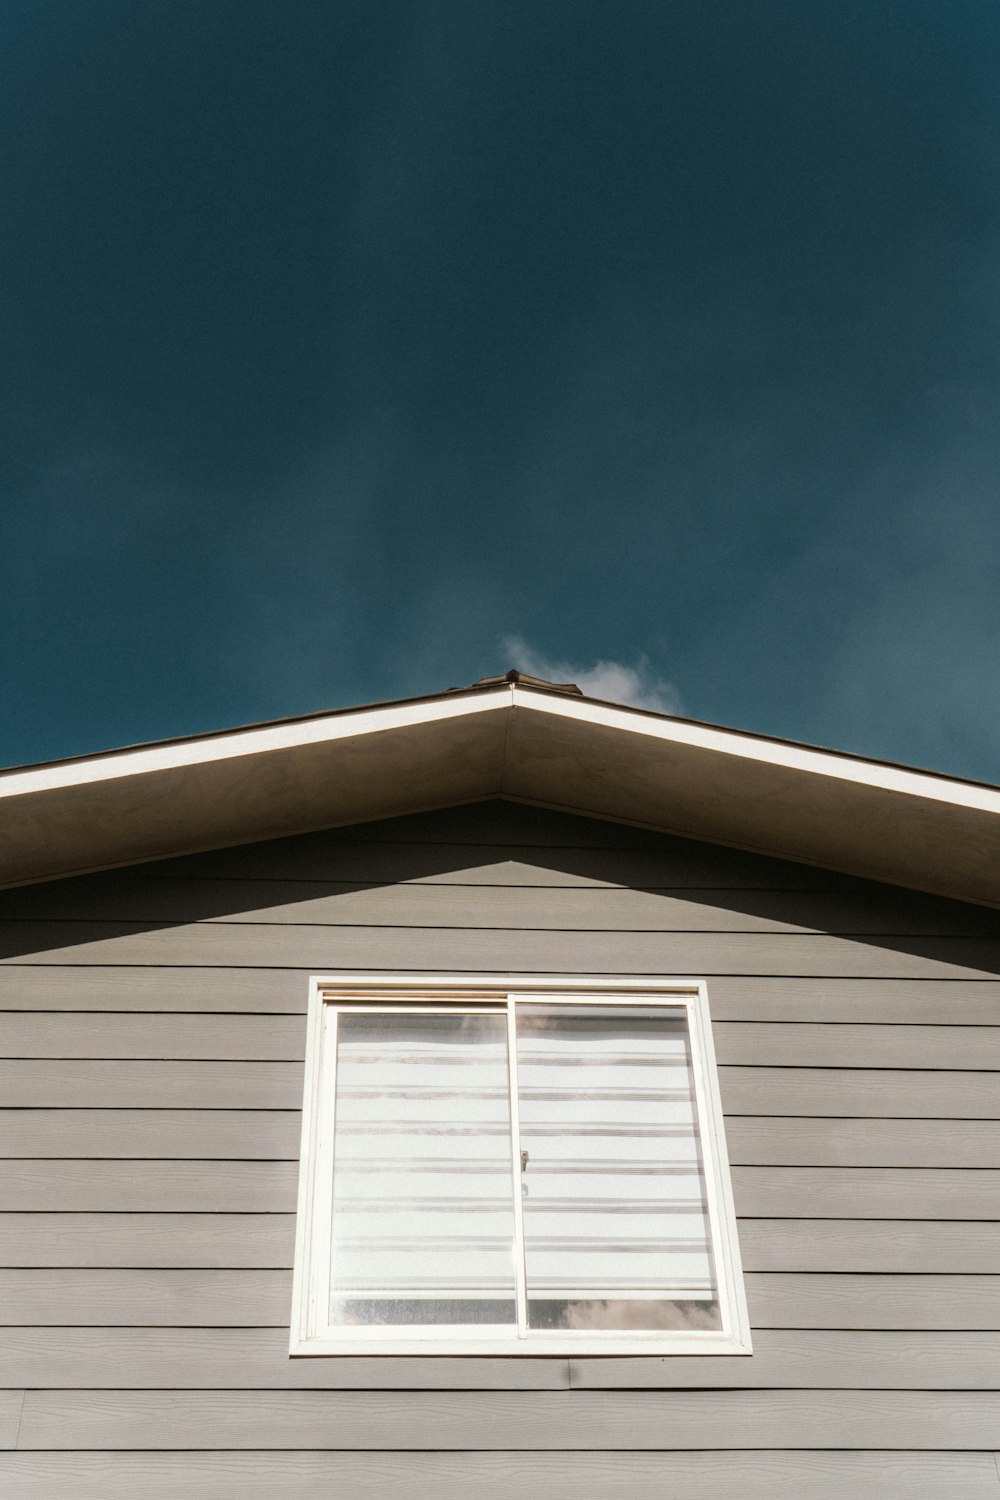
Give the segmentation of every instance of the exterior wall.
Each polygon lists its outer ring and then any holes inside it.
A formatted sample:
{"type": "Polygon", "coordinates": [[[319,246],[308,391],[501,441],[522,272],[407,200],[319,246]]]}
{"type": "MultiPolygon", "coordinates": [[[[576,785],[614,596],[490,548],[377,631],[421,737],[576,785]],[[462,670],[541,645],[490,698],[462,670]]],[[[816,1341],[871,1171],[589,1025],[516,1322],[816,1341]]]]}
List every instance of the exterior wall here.
{"type": "Polygon", "coordinates": [[[0,1491],[16,1500],[231,1500],[475,1496],[480,1500],[552,1499],[683,1500],[1000,1500],[1000,1235],[1000,916],[711,846],[505,804],[490,804],[22,889],[0,897],[0,1331],[0,1491]],[[755,1347],[752,1359],[287,1359],[287,1346],[307,974],[392,969],[705,976],[709,986],[755,1347]]]}

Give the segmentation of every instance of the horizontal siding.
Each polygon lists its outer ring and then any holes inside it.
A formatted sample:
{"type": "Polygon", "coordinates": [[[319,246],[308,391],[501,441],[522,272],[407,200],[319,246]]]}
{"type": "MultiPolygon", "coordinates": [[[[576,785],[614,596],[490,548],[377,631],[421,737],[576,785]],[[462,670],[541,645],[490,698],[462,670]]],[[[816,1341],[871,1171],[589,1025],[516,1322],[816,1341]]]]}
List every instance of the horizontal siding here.
{"type": "Polygon", "coordinates": [[[37,1107],[57,1106],[70,1107],[205,1108],[262,1110],[301,1108],[303,1081],[302,1063],[219,1063],[156,1061],[12,1061],[0,1062],[0,1096],[12,1106],[37,1107]]]}
{"type": "Polygon", "coordinates": [[[914,1222],[889,1219],[867,1220],[776,1218],[740,1220],[739,1233],[744,1265],[754,1271],[929,1272],[979,1274],[1000,1272],[1000,1234],[995,1223],[974,1221],[940,1222],[924,1219],[914,1222]]]}
{"type": "MultiPolygon", "coordinates": [[[[38,1212],[0,1214],[0,1266],[186,1267],[281,1268],[292,1266],[294,1215],[290,1213],[38,1212]]],[[[932,1221],[752,1218],[740,1221],[740,1240],[745,1269],[787,1271],[1000,1273],[1000,1237],[993,1223],[976,1221],[932,1221]]]]}
{"type": "Polygon", "coordinates": [[[990,1070],[1000,1068],[1000,1026],[905,1026],[749,1023],[718,1022],[713,1028],[719,1063],[765,1066],[888,1069],[990,1070]]]}
{"type": "Polygon", "coordinates": [[[16,1444],[19,1449],[287,1449],[460,1450],[464,1449],[599,1450],[771,1449],[787,1446],[793,1433],[795,1448],[844,1448],[967,1450],[1000,1448],[1000,1405],[992,1394],[980,1392],[848,1391],[598,1391],[370,1391],[282,1392],[174,1391],[168,1402],[156,1391],[27,1391],[16,1444]]]}
{"type": "Polygon", "coordinates": [[[294,1233],[293,1214],[150,1213],[56,1213],[0,1214],[0,1265],[10,1267],[196,1267],[291,1268],[294,1233]]]}
{"type": "MultiPolygon", "coordinates": [[[[287,1328],[6,1327],[0,1339],[0,1386],[80,1389],[240,1389],[557,1390],[570,1388],[570,1366],[566,1358],[389,1358],[385,1357],[289,1358],[287,1328]]],[[[944,1389],[952,1385],[958,1369],[957,1357],[963,1353],[968,1361],[965,1388],[971,1388],[987,1351],[974,1340],[1000,1340],[1000,1335],[951,1335],[938,1336],[959,1343],[940,1347],[937,1358],[924,1359],[925,1380],[919,1388],[931,1388],[926,1378],[937,1370],[944,1389]]]]}
{"type": "Polygon", "coordinates": [[[298,1110],[117,1109],[33,1109],[7,1109],[0,1114],[0,1151],[6,1158],[142,1158],[298,1161],[302,1117],[298,1110]]]}
{"type": "Polygon", "coordinates": [[[932,1220],[1000,1220],[1000,1171],[968,1169],[958,1172],[950,1169],[826,1167],[738,1167],[733,1168],[733,1187],[737,1213],[745,1219],[759,1217],[932,1220]]]}
{"type": "Polygon", "coordinates": [[[208,1269],[193,1271],[165,1269],[148,1270],[96,1268],[78,1265],[68,1268],[0,1268],[0,1326],[245,1327],[265,1326],[283,1330],[287,1341],[291,1302],[291,1272],[208,1269]]]}
{"type": "MultiPolygon", "coordinates": [[[[0,1158],[57,1158],[298,1161],[301,1121],[299,1110],[103,1109],[32,1109],[5,1109],[0,1116],[0,1158]]],[[[730,1115],[726,1123],[729,1160],[736,1166],[910,1167],[1000,1168],[1000,1120],[911,1119],[775,1118],[730,1115]]]]}
{"type": "Polygon", "coordinates": [[[720,861],[718,849],[701,842],[606,821],[549,812],[516,803],[481,803],[423,814],[215,851],[159,862],[158,874],[226,878],[347,878],[397,881],[406,878],[404,861],[413,858],[417,875],[441,871],[477,869],[498,860],[521,859],[549,870],[593,868],[597,879],[612,881],[615,857],[630,863],[621,884],[637,883],[643,860],[660,883],[826,888],[848,883],[844,877],[805,865],[730,849],[720,861]]]}
{"type": "Polygon", "coordinates": [[[124,1211],[147,1212],[164,1209],[191,1212],[295,1212],[298,1170],[295,1163],[263,1161],[163,1161],[146,1159],[106,1161],[76,1160],[6,1160],[0,1161],[0,1211],[124,1211]]]}
{"type": "Polygon", "coordinates": [[[846,1167],[892,1166],[900,1167],[1000,1168],[1000,1122],[987,1120],[917,1119],[769,1118],[731,1115],[726,1123],[730,1162],[742,1165],[808,1165],[846,1167]]]}
{"type": "Polygon", "coordinates": [[[229,1389],[516,1390],[684,1388],[751,1389],[994,1390],[1000,1361],[1000,1332],[757,1330],[752,1358],[684,1356],[665,1358],[362,1358],[288,1358],[288,1335],[283,1328],[94,1328],[6,1327],[0,1342],[0,1386],[78,1389],[229,1389]]]}
{"type": "MultiPolygon", "coordinates": [[[[0,966],[0,1010],[305,1014],[308,989],[308,969],[207,968],[189,964],[175,968],[84,963],[78,966],[58,965],[0,966]]],[[[970,980],[841,978],[779,975],[771,977],[712,975],[709,987],[711,1012],[715,1021],[852,1022],[861,1024],[1000,1025],[1000,980],[970,980]]]]}
{"type": "Polygon", "coordinates": [[[98,1013],[78,1015],[0,1012],[0,1056],[7,1058],[42,1058],[155,1059],[303,1061],[305,1053],[305,1018],[244,1015],[236,1018],[211,1015],[143,1016],[98,1013]]]}
{"type": "MultiPolygon", "coordinates": [[[[0,966],[0,1011],[216,1012],[237,1013],[306,1014],[308,993],[308,969],[265,970],[243,967],[211,969],[189,964],[171,968],[125,964],[76,966],[0,966]]],[[[1000,982],[996,983],[997,1004],[1000,1009],[1000,982]]],[[[971,987],[978,994],[978,983],[971,987]]]]}
{"type": "MultiPolygon", "coordinates": [[[[480,868],[471,882],[458,870],[447,883],[441,878],[376,884],[351,881],[288,881],[167,878],[151,873],[141,881],[119,875],[68,882],[60,907],[61,920],[157,923],[229,922],[244,925],[361,926],[593,931],[814,932],[854,934],[966,935],[997,938],[997,923],[993,911],[888,891],[877,901],[861,890],[805,891],[774,889],[753,892],[704,887],[646,889],[580,880],[565,884],[537,880],[538,866],[514,862],[480,868]]],[[[44,885],[0,894],[0,920],[51,920],[51,899],[44,885]]]]}
{"type": "Polygon", "coordinates": [[[1000,939],[989,937],[884,937],[878,940],[804,933],[679,932],[491,929],[347,926],[332,928],[285,924],[198,923],[163,928],[128,922],[73,922],[56,920],[0,922],[0,962],[30,965],[34,963],[292,967],[328,972],[338,969],[521,972],[636,975],[737,974],[949,979],[984,978],[1000,974],[1000,939]]]}
{"type": "MultiPolygon", "coordinates": [[[[0,1268],[0,1326],[71,1326],[276,1328],[288,1336],[292,1275],[286,1270],[70,1268],[0,1268]]],[[[946,1274],[748,1273],[745,1280],[753,1329],[794,1329],[1000,1331],[1000,1276],[946,1274]]]]}
{"type": "MultiPolygon", "coordinates": [[[[752,1359],[713,1358],[707,1368],[704,1357],[616,1359],[592,1357],[570,1360],[569,1377],[572,1389],[643,1388],[797,1388],[837,1390],[995,1391],[1000,1360],[1000,1334],[984,1333],[762,1329],[755,1334],[752,1359]]],[[[32,1384],[21,1375],[21,1384],[32,1384]]]]}
{"type": "MultiPolygon", "coordinates": [[[[171,1016],[0,1012],[0,1056],[7,1058],[90,1058],[301,1061],[305,1054],[304,1018],[246,1015],[235,1019],[210,1014],[171,1016]]],[[[813,1066],[857,1068],[1000,1070],[1000,1026],[893,1026],[717,1022],[712,1029],[719,1063],[770,1066],[813,1066]]]]}
{"type": "MultiPolygon", "coordinates": [[[[301,1106],[303,1081],[301,1062],[253,1062],[45,1060],[0,1060],[0,1095],[10,1107],[159,1108],[290,1110],[301,1106]]],[[[1000,1090],[993,1072],[724,1066],[718,1072],[726,1114],[895,1118],[1000,1119],[1000,1090]]]]}
{"type": "Polygon", "coordinates": [[[988,1072],[954,1072],[927,1070],[894,1071],[875,1069],[720,1067],[719,1076],[724,1109],[729,1113],[744,1115],[766,1114],[809,1115],[931,1119],[997,1119],[1000,1115],[1000,1092],[995,1075],[988,1072]]]}
{"type": "MultiPolygon", "coordinates": [[[[142,1158],[112,1160],[0,1159],[0,1211],[162,1211],[238,1213],[293,1213],[297,1202],[298,1168],[294,1161],[226,1160],[158,1160],[142,1158]]],[[[783,1217],[870,1219],[1000,1220],[1000,1170],[787,1167],[734,1167],[733,1182],[737,1212],[742,1218],[783,1217]]]]}
{"type": "Polygon", "coordinates": [[[24,1500],[124,1495],[217,1497],[420,1494],[537,1495],[735,1497],[1000,1497],[992,1449],[1000,1444],[995,1388],[1000,1367],[1000,917],[995,913],[648,832],[499,804],[225,851],[0,895],[0,1324],[0,1377],[21,1452],[0,1457],[0,1485],[24,1500]],[[756,1352],[746,1359],[289,1360],[287,1344],[308,973],[350,969],[707,977],[756,1352]]]}
{"type": "Polygon", "coordinates": [[[535,1500],[540,1492],[549,1500],[580,1500],[580,1496],[600,1496],[600,1500],[663,1500],[664,1494],[680,1494],[687,1500],[855,1500],[997,1500],[997,1467],[992,1453],[861,1453],[832,1450],[810,1452],[620,1453],[545,1453],[512,1451],[471,1453],[388,1453],[136,1453],[10,1454],[0,1459],[0,1484],[20,1500],[133,1500],[138,1493],[148,1500],[259,1500],[311,1500],[331,1494],[348,1495],[354,1500],[381,1500],[396,1492],[416,1500],[475,1494],[478,1500],[535,1500]]]}

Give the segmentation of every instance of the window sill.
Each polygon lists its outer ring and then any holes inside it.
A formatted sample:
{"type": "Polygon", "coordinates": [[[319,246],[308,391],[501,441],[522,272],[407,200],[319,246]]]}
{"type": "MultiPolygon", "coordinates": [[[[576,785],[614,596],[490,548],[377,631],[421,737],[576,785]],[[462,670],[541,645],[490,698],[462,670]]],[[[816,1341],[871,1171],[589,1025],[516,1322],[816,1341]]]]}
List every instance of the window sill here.
{"type": "Polygon", "coordinates": [[[693,1332],[675,1333],[668,1340],[657,1334],[606,1335],[602,1337],[586,1332],[575,1335],[540,1335],[526,1338],[460,1339],[447,1332],[420,1338],[318,1336],[300,1339],[292,1337],[290,1357],[329,1356],[525,1357],[670,1356],[744,1356],[752,1354],[752,1343],[713,1332],[693,1332]]]}

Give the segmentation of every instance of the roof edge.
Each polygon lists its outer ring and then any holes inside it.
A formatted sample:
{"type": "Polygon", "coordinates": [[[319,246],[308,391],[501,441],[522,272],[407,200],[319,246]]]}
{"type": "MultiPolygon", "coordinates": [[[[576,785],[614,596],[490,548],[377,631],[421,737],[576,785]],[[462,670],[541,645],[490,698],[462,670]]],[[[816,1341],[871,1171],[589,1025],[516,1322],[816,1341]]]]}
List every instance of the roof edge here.
{"type": "MultiPolygon", "coordinates": [[[[1000,784],[788,738],[606,700],[584,694],[573,684],[551,684],[515,672],[481,680],[467,687],[302,714],[127,745],[74,756],[0,768],[0,797],[4,796],[4,783],[16,777],[118,760],[140,754],[229,741],[271,731],[286,730],[361,716],[439,704],[442,717],[450,717],[455,705],[466,700],[493,696],[501,700],[508,698],[515,707],[519,697],[536,695],[551,704],[559,699],[571,714],[589,706],[658,724],[682,726],[688,730],[748,743],[776,747],[864,767],[874,767],[953,785],[1000,794],[1000,784]]],[[[84,778],[67,777],[65,785],[84,778]]],[[[180,755],[176,764],[186,764],[186,758],[180,755]]]]}

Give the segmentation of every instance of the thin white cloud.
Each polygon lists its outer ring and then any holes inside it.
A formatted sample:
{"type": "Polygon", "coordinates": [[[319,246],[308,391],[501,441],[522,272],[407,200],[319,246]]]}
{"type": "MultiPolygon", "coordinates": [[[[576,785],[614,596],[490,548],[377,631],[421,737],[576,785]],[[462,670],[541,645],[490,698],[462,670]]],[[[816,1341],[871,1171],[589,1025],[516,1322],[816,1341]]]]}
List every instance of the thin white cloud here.
{"type": "Polygon", "coordinates": [[[719,1329],[720,1323],[718,1303],[710,1301],[670,1300],[666,1297],[659,1303],[648,1300],[629,1300],[626,1293],[619,1301],[591,1300],[567,1304],[559,1326],[587,1332],[594,1329],[626,1331],[636,1329],[719,1329]]]}
{"type": "Polygon", "coordinates": [[[663,713],[680,714],[684,712],[680,694],[675,686],[657,675],[644,655],[639,655],[634,666],[611,660],[599,660],[590,666],[575,665],[565,661],[550,658],[516,634],[503,637],[502,645],[507,657],[517,669],[530,675],[558,682],[573,682],[588,696],[663,713]]]}

